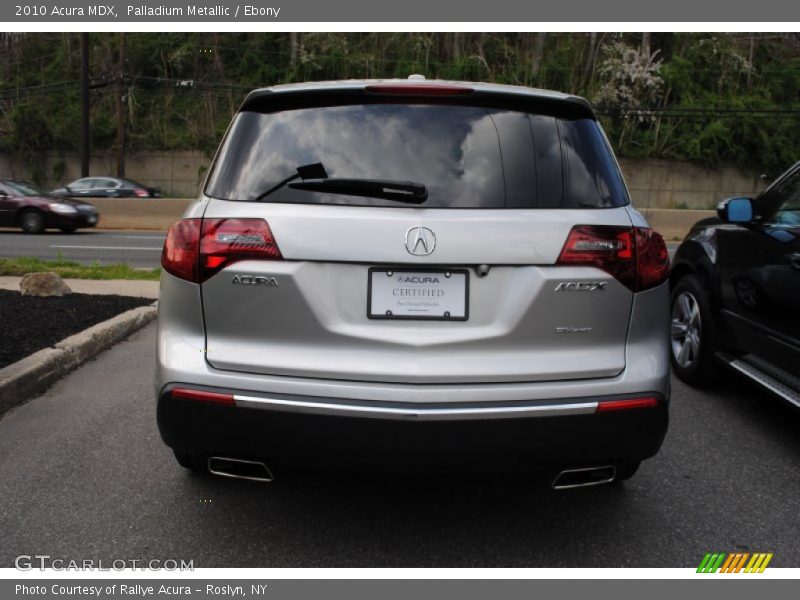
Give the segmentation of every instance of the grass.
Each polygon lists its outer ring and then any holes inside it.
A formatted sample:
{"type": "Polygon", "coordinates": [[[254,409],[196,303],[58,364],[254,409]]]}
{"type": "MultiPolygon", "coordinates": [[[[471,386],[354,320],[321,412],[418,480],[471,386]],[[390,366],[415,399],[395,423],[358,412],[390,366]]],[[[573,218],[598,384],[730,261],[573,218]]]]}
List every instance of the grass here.
{"type": "Polygon", "coordinates": [[[18,276],[34,272],[54,272],[65,278],[104,280],[118,279],[158,281],[160,274],[160,269],[135,269],[125,264],[116,264],[102,265],[97,262],[87,265],[65,260],[59,256],[54,260],[42,260],[37,258],[25,257],[7,259],[0,257],[0,276],[18,276]]]}

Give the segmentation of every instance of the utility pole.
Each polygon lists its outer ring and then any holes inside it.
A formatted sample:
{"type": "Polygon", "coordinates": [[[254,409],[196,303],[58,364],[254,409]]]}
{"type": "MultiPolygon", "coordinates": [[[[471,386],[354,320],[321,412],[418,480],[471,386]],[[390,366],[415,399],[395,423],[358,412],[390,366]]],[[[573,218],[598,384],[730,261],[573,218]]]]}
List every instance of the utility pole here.
{"type": "Polygon", "coordinates": [[[89,44],[88,33],[81,33],[81,93],[82,99],[81,158],[81,176],[86,178],[89,174],[90,150],[90,142],[89,137],[90,133],[89,88],[89,44]]]}
{"type": "Polygon", "coordinates": [[[125,33],[121,32],[119,36],[118,71],[116,101],[117,131],[117,138],[116,143],[117,149],[116,172],[117,177],[125,177],[125,155],[126,133],[126,98],[127,92],[125,78],[125,56],[126,42],[125,33]]]}

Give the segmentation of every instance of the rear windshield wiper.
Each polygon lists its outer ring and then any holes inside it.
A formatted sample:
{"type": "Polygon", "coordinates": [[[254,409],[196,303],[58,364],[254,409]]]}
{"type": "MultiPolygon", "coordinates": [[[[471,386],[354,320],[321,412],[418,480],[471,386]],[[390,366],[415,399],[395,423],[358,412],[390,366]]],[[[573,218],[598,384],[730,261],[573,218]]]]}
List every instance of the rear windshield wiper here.
{"type": "Polygon", "coordinates": [[[327,178],[325,179],[307,179],[300,182],[287,184],[289,188],[311,191],[386,199],[404,203],[417,204],[424,203],[427,198],[427,188],[422,184],[410,181],[370,179],[327,178]]]}
{"type": "Polygon", "coordinates": [[[297,179],[326,179],[328,175],[322,163],[314,163],[312,164],[300,166],[296,168],[296,173],[288,177],[264,192],[258,195],[253,201],[257,202],[262,200],[273,193],[284,187],[291,182],[297,179]]]}
{"type": "Polygon", "coordinates": [[[407,181],[368,179],[329,178],[327,173],[322,163],[315,163],[297,167],[296,173],[288,177],[256,197],[253,201],[262,201],[271,194],[286,186],[296,189],[385,199],[414,204],[422,204],[427,198],[427,189],[423,184],[407,181]],[[298,179],[303,181],[291,183],[298,179]]]}

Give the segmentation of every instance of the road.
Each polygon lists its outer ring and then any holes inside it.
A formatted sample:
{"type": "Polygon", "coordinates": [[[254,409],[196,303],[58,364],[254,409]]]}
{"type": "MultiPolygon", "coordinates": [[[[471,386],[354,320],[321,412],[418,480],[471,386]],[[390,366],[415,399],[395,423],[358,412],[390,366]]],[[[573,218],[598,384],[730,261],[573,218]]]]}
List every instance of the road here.
{"type": "MultiPolygon", "coordinates": [[[[39,235],[31,235],[9,229],[0,229],[0,258],[7,258],[25,256],[46,259],[54,259],[60,254],[66,259],[87,264],[97,260],[102,264],[117,263],[126,263],[133,267],[157,268],[160,263],[160,252],[166,234],[157,232],[125,231],[79,231],[73,234],[64,234],[49,231],[39,235]]],[[[674,242],[667,243],[671,257],[678,245],[674,242]]]]}
{"type": "Polygon", "coordinates": [[[34,257],[44,259],[54,259],[61,255],[65,259],[86,264],[98,261],[102,264],[125,263],[135,268],[157,268],[160,264],[160,255],[166,233],[161,232],[80,230],[72,234],[49,231],[42,234],[33,235],[9,229],[0,229],[0,258],[24,257],[34,257]]]}
{"type": "Polygon", "coordinates": [[[706,551],[774,551],[773,567],[800,565],[800,435],[800,414],[734,376],[726,377],[718,389],[700,392],[674,381],[670,431],[660,454],[645,463],[635,477],[624,484],[555,492],[536,480],[507,477],[399,477],[325,473],[293,473],[271,485],[192,475],[178,467],[156,431],[152,384],[155,329],[152,324],[57,383],[49,392],[0,417],[0,566],[12,566],[15,555],[42,553],[65,559],[192,559],[196,567],[358,566],[365,567],[696,567],[706,551]]]}

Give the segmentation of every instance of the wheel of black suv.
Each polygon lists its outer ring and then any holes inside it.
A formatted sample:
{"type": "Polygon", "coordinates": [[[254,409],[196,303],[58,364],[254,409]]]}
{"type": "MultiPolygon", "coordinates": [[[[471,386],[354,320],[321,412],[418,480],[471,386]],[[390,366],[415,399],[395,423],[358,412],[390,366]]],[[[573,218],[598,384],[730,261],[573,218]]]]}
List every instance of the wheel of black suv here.
{"type": "Polygon", "coordinates": [[[173,452],[178,463],[184,468],[196,473],[206,473],[208,472],[206,463],[201,456],[192,454],[175,451],[173,452]]]}
{"type": "Polygon", "coordinates": [[[26,210],[20,217],[20,228],[27,233],[37,234],[42,232],[45,228],[44,218],[41,213],[35,210],[26,210]]]}
{"type": "Polygon", "coordinates": [[[671,331],[670,335],[671,361],[674,372],[682,381],[694,385],[708,384],[713,378],[715,373],[714,355],[715,345],[715,328],[710,308],[710,299],[705,282],[695,275],[689,275],[678,281],[671,294],[671,331]]]}
{"type": "Polygon", "coordinates": [[[640,461],[630,462],[625,462],[617,463],[614,481],[616,483],[624,481],[631,478],[638,470],[641,463],[640,461]]]}

